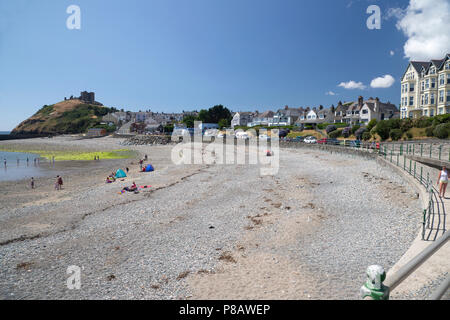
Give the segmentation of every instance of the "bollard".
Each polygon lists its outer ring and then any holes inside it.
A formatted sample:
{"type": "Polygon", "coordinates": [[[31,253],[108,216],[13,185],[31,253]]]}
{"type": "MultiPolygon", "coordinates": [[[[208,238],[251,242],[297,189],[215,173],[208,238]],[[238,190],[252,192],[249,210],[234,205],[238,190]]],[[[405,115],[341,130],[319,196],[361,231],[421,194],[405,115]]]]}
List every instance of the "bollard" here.
{"type": "Polygon", "coordinates": [[[382,284],[386,277],[386,273],[383,267],[378,265],[372,265],[367,268],[366,274],[367,279],[363,286],[360,288],[360,292],[362,299],[369,297],[375,300],[389,300],[389,288],[382,284]]]}
{"type": "Polygon", "coordinates": [[[441,156],[442,146],[441,144],[439,147],[439,160],[441,160],[441,156]]]}

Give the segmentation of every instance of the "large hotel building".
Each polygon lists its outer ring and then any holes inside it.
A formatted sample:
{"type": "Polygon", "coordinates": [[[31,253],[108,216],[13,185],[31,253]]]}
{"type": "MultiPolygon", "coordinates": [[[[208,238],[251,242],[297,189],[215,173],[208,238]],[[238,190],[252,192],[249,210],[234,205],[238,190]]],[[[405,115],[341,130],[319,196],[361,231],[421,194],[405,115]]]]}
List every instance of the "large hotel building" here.
{"type": "Polygon", "coordinates": [[[450,54],[448,54],[441,60],[432,60],[428,62],[412,61],[409,64],[406,71],[401,80],[401,93],[400,118],[417,118],[423,116],[434,116],[436,115],[450,113],[450,54]]]}

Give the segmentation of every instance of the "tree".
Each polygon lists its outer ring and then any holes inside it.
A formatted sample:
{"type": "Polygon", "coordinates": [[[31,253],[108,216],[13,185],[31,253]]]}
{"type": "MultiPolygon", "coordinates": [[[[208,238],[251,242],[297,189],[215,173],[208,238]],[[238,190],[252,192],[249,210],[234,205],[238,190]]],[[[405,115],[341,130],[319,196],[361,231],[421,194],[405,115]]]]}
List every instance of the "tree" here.
{"type": "Polygon", "coordinates": [[[392,141],[397,141],[402,138],[403,132],[400,130],[402,129],[391,129],[389,133],[390,138],[391,136],[392,141]]]}
{"type": "Polygon", "coordinates": [[[382,140],[385,140],[389,138],[389,136],[391,128],[389,123],[387,122],[389,121],[381,121],[379,122],[378,122],[375,128],[375,132],[379,135],[382,140]]]}
{"type": "Polygon", "coordinates": [[[229,123],[227,120],[228,119],[223,119],[219,120],[218,124],[220,129],[225,128],[223,127],[228,127],[229,123]]]}
{"type": "Polygon", "coordinates": [[[207,110],[201,109],[198,115],[198,120],[203,122],[204,123],[217,123],[221,120],[223,119],[227,121],[227,125],[230,123],[232,118],[230,110],[226,108],[221,105],[217,105],[207,110]]]}
{"type": "Polygon", "coordinates": [[[372,119],[368,124],[367,126],[367,130],[370,131],[377,125],[377,121],[376,119],[372,119]]]}
{"type": "Polygon", "coordinates": [[[187,128],[194,128],[194,121],[198,120],[197,119],[195,116],[191,115],[187,115],[183,117],[182,123],[184,123],[185,124],[187,128]]]}

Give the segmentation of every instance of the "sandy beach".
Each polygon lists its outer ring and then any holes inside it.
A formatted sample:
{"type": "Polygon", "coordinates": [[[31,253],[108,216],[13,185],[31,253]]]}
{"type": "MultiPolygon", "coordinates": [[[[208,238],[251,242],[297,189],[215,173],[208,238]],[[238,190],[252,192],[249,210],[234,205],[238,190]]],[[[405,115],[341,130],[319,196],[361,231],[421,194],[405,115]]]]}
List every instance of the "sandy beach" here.
{"type": "MultiPolygon", "coordinates": [[[[37,189],[31,190],[26,181],[0,182],[0,299],[358,299],[359,288],[365,280],[365,268],[372,263],[381,264],[388,270],[406,251],[417,234],[420,220],[421,205],[412,188],[397,174],[371,160],[313,150],[299,149],[284,149],[280,151],[280,170],[276,176],[261,176],[256,165],[174,165],[170,159],[172,145],[126,146],[141,156],[147,154],[156,171],[149,173],[139,173],[138,158],[81,162],[57,162],[53,173],[64,177],[64,190],[54,191],[54,175],[36,180],[37,189]],[[66,285],[67,266],[81,266],[81,290],[69,290],[66,285]],[[105,177],[118,168],[130,167],[130,174],[125,180],[106,185],[105,177]],[[134,182],[138,185],[151,185],[151,189],[142,189],[139,194],[129,193],[119,194],[122,188],[134,182]]],[[[70,137],[60,137],[52,139],[19,140],[0,142],[16,147],[52,150],[108,150],[123,149],[122,139],[106,138],[87,140],[77,140],[70,137]]]]}

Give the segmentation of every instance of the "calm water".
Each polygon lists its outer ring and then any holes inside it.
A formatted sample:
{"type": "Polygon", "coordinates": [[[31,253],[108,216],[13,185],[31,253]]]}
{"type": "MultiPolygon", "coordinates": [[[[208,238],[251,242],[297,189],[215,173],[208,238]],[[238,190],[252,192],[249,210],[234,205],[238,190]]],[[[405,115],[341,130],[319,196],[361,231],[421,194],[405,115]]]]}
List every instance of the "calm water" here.
{"type": "Polygon", "coordinates": [[[44,176],[48,171],[49,164],[44,159],[36,160],[40,157],[38,155],[27,153],[12,152],[8,152],[0,151],[0,181],[15,180],[34,177],[44,176]]]}

